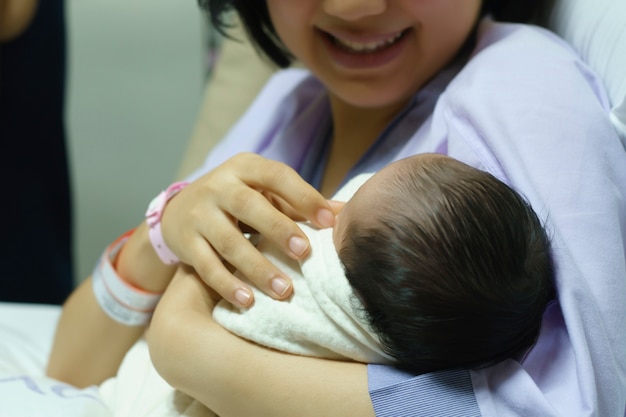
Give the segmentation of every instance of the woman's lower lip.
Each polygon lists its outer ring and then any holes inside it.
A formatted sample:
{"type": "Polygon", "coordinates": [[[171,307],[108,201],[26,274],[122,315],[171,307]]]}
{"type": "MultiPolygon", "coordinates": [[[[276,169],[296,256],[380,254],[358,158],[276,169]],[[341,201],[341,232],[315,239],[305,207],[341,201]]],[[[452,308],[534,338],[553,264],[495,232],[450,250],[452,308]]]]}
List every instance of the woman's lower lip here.
{"type": "Polygon", "coordinates": [[[322,33],[321,36],[325,44],[331,59],[338,65],[347,69],[371,69],[385,65],[391,62],[398,57],[401,53],[408,37],[406,32],[394,43],[374,51],[365,53],[361,52],[354,52],[347,49],[336,44],[332,37],[322,33]]]}

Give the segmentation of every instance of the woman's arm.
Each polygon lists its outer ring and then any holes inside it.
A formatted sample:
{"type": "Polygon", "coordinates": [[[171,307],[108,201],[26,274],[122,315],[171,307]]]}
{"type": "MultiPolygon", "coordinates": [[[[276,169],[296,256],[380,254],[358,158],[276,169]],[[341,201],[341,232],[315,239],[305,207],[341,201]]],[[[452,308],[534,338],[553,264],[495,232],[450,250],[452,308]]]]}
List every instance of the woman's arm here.
{"type": "MultiPolygon", "coordinates": [[[[234,157],[188,186],[169,201],[163,213],[161,224],[165,241],[183,262],[192,265],[213,289],[232,302],[237,302],[235,295],[243,291],[251,294],[248,287],[237,279],[222,263],[223,258],[246,275],[262,289],[277,298],[287,298],[291,291],[290,280],[256,250],[242,234],[240,224],[245,223],[268,238],[281,242],[286,251],[290,250],[289,242],[295,237],[301,237],[304,248],[301,257],[309,250],[306,236],[286,214],[307,213],[309,218],[319,218],[319,210],[327,212],[326,222],[334,221],[331,205],[293,170],[286,165],[251,154],[243,154],[234,157]],[[271,284],[278,276],[287,283],[287,290],[281,293],[271,284]]],[[[63,309],[49,363],[48,375],[79,386],[97,384],[115,374],[127,350],[143,333],[144,328],[128,327],[118,324],[105,314],[94,297],[91,278],[69,297],[63,309]]],[[[149,240],[147,224],[144,220],[124,245],[114,264],[118,275],[133,286],[152,292],[164,292],[176,268],[164,265],[158,257],[149,240]]],[[[252,296],[237,304],[250,306],[253,301],[252,296]]]]}
{"type": "MultiPolygon", "coordinates": [[[[98,384],[116,373],[126,352],[141,336],[147,326],[126,326],[111,319],[101,308],[94,295],[91,276],[76,289],[65,303],[57,329],[47,369],[47,375],[79,387],[98,384]]],[[[118,274],[134,286],[153,292],[163,292],[170,280],[176,268],[161,263],[149,242],[147,235],[147,226],[144,221],[124,245],[117,259],[116,265],[118,274]]]]}
{"type": "Polygon", "coordinates": [[[215,322],[211,314],[214,302],[203,283],[189,268],[181,268],[168,288],[155,313],[148,336],[151,356],[157,370],[170,384],[200,401],[222,417],[250,415],[278,417],[283,416],[344,416],[348,415],[369,416],[374,415],[368,392],[366,365],[296,356],[267,349],[244,340],[230,333],[215,322]]]}
{"type": "Polygon", "coordinates": [[[107,316],[96,301],[92,288],[91,276],[81,284],[72,294],[64,306],[57,330],[46,373],[50,377],[60,380],[78,387],[83,387],[99,384],[108,378],[115,375],[125,354],[144,332],[144,327],[130,327],[116,322],[107,316]]]}

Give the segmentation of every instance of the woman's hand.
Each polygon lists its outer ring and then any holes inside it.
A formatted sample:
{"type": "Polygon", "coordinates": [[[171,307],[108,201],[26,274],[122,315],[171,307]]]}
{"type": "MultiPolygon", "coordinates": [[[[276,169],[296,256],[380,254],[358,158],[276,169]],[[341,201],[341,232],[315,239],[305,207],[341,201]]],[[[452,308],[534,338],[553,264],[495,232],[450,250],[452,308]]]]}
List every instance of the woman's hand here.
{"type": "Polygon", "coordinates": [[[290,296],[292,289],[291,280],[256,250],[241,231],[250,228],[276,243],[292,258],[299,259],[306,257],[309,251],[309,241],[293,220],[305,219],[320,227],[331,227],[334,223],[334,215],[331,205],[312,187],[287,165],[248,152],[235,156],[191,184],[168,203],[162,217],[161,226],[165,242],[181,261],[192,266],[207,284],[229,302],[245,307],[253,304],[253,297],[249,287],[236,277],[222,261],[226,262],[245,276],[267,294],[278,299],[284,299],[290,296]]]}

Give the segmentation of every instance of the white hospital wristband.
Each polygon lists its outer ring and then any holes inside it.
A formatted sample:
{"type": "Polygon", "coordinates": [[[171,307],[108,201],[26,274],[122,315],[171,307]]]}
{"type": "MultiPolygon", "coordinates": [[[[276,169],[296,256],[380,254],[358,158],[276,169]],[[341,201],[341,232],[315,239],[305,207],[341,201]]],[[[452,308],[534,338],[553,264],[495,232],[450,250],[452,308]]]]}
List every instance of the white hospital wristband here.
{"type": "Polygon", "coordinates": [[[121,236],[105,250],[94,270],[92,277],[92,285],[95,297],[100,306],[109,317],[118,322],[130,326],[141,326],[149,323],[153,312],[162,294],[158,293],[153,293],[134,287],[119,276],[112,265],[120,249],[134,231],[130,231],[121,236]]]}

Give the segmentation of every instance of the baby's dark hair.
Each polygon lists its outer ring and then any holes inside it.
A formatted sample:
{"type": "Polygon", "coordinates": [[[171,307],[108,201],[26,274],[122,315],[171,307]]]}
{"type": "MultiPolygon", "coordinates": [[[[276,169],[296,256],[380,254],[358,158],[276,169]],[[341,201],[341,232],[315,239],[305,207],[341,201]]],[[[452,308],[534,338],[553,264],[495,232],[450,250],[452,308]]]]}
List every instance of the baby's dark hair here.
{"type": "Polygon", "coordinates": [[[339,254],[350,283],[363,306],[365,317],[380,338],[385,352],[396,359],[396,366],[417,374],[443,369],[484,367],[522,354],[536,341],[546,305],[554,296],[554,274],[549,239],[539,219],[527,202],[508,186],[491,175],[449,158],[435,158],[424,162],[419,169],[402,169],[394,176],[372,214],[376,220],[364,222],[354,218],[347,227],[339,254]]]}
{"type": "MultiPolygon", "coordinates": [[[[234,10],[238,13],[251,40],[271,61],[281,68],[288,67],[294,58],[278,37],[270,18],[266,2],[262,0],[198,0],[200,7],[207,11],[212,24],[222,33],[226,33],[229,23],[226,12],[234,10]]],[[[548,0],[483,0],[482,15],[491,14],[496,20],[514,22],[528,22],[536,16],[540,8],[548,0]]]]}

